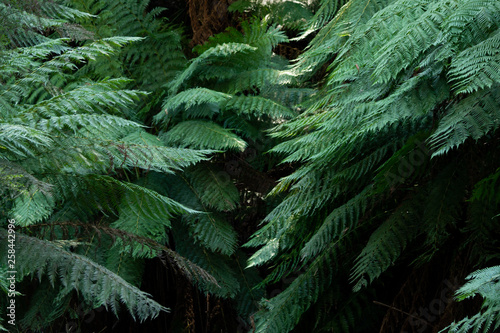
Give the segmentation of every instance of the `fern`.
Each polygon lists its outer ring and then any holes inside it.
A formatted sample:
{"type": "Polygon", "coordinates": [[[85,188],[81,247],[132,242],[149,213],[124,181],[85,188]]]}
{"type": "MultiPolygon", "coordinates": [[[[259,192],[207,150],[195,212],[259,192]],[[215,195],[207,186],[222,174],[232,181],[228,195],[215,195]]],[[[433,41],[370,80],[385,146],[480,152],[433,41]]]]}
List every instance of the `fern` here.
{"type": "Polygon", "coordinates": [[[268,99],[263,98],[261,97],[239,96],[229,100],[228,102],[224,104],[224,107],[228,109],[237,109],[239,114],[244,113],[253,115],[259,118],[265,115],[266,116],[277,119],[288,118],[292,118],[296,114],[290,110],[282,105],[268,99]]]}
{"type": "Polygon", "coordinates": [[[474,45],[458,54],[451,65],[449,73],[451,82],[457,82],[454,87],[457,93],[469,93],[486,88],[490,88],[499,82],[498,74],[500,71],[500,57],[498,50],[500,47],[500,32],[498,29],[495,35],[475,45],[474,45]],[[474,58],[474,61],[469,60],[474,58]]]}
{"type": "Polygon", "coordinates": [[[353,222],[359,220],[361,215],[367,210],[367,206],[366,197],[370,191],[369,187],[345,204],[333,210],[327,217],[321,226],[304,246],[301,251],[303,257],[308,258],[312,258],[324,250],[327,245],[336,239],[340,238],[354,227],[353,222]]]}
{"type": "Polygon", "coordinates": [[[112,227],[161,242],[166,238],[165,227],[170,227],[169,221],[173,212],[178,213],[193,213],[193,211],[183,206],[167,197],[162,196],[155,192],[132,184],[125,184],[121,183],[120,185],[129,192],[123,197],[119,207],[118,213],[119,219],[112,224],[112,227]]]}
{"type": "Polygon", "coordinates": [[[200,286],[201,289],[219,296],[226,297],[233,297],[238,293],[240,286],[236,273],[231,267],[231,262],[226,258],[224,259],[216,254],[207,251],[198,244],[193,244],[187,236],[187,230],[181,225],[176,225],[174,228],[174,235],[176,243],[176,252],[198,265],[205,270],[219,282],[219,288],[213,288],[213,286],[201,281],[200,286]]]}
{"type": "Polygon", "coordinates": [[[237,235],[234,229],[219,215],[208,213],[207,214],[189,215],[184,218],[184,222],[190,226],[190,231],[199,242],[206,248],[216,253],[219,252],[225,255],[229,255],[233,254],[237,246],[236,239],[237,241],[237,235]]]}
{"type": "MultiPolygon", "coordinates": [[[[425,264],[455,237],[458,223],[464,223],[462,207],[468,194],[464,171],[471,177],[480,169],[487,174],[498,167],[492,163],[474,163],[466,171],[458,166],[464,163],[468,149],[480,140],[492,145],[496,137],[498,104],[495,70],[495,45],[498,26],[498,1],[445,1],[441,2],[396,0],[392,1],[368,1],[324,2],[302,37],[307,38],[316,31],[309,45],[289,70],[301,82],[308,83],[312,76],[328,63],[327,74],[320,73],[320,89],[302,115],[274,129],[272,136],[284,140],[270,150],[283,157],[282,162],[296,166],[291,174],[282,178],[271,194],[281,196],[247,246],[261,246],[249,260],[249,265],[273,265],[273,277],[286,276],[293,265],[301,260],[304,266],[323,253],[330,242],[346,240],[355,232],[364,234],[368,241],[351,264],[351,278],[356,292],[378,278],[401,258],[412,258],[415,264],[425,264]],[[418,238],[423,247],[409,246],[418,238]]],[[[272,321],[276,331],[290,331],[299,322],[271,318],[280,311],[274,308],[267,317],[260,318],[257,327],[266,327],[272,321]]],[[[291,316],[298,319],[310,303],[287,300],[281,305],[289,311],[288,305],[300,309],[291,316]]],[[[319,287],[314,286],[304,294],[316,302],[319,287]]],[[[496,230],[492,220],[487,230],[496,230]]],[[[487,242],[489,248],[494,237],[490,235],[487,242]]],[[[482,231],[477,226],[467,230],[482,231]]],[[[290,286],[281,293],[287,295],[290,286]]]]}
{"type": "MultiPolygon", "coordinates": [[[[86,35],[70,41],[64,30],[72,19],[84,25],[97,17],[62,5],[58,2],[52,2],[43,9],[44,14],[55,18],[39,18],[39,13],[27,13],[25,21],[13,22],[23,29],[24,22],[41,36],[30,38],[23,35],[25,48],[17,48],[15,42],[1,50],[0,78],[1,150],[0,182],[7,185],[1,213],[14,218],[26,229],[19,229],[16,237],[20,249],[17,254],[18,280],[24,279],[23,287],[32,285],[38,292],[30,293],[19,309],[19,321],[24,329],[45,329],[71,315],[66,311],[77,296],[84,306],[93,308],[101,305],[118,316],[120,302],[128,309],[133,318],[141,321],[154,318],[167,309],[132,284],[141,285],[143,259],[161,255],[167,258],[172,269],[189,280],[217,291],[221,288],[210,274],[164,245],[167,241],[171,221],[174,215],[199,213],[144,185],[138,179],[148,172],[174,173],[207,158],[212,152],[167,147],[156,135],[146,132],[144,124],[137,122],[138,105],[148,98],[148,92],[130,89],[132,81],[123,77],[124,72],[107,72],[105,78],[101,71],[107,58],[112,66],[120,60],[120,49],[144,42],[143,36],[123,37],[107,36],[89,41],[94,35],[74,22],[75,31],[86,35]],[[47,290],[24,277],[30,274],[51,283],[47,290]],[[67,228],[78,231],[81,242],[72,240],[67,228]],[[97,244],[96,239],[105,230],[105,242],[97,244]],[[63,36],[45,34],[58,28],[63,36]],[[101,226],[89,229],[98,219],[101,226]],[[111,245],[109,239],[119,238],[111,245]],[[37,265],[30,264],[30,260],[36,260],[37,265]],[[46,299],[52,301],[47,309],[46,299]]],[[[145,63],[145,58],[126,58],[137,74],[139,65],[145,63]]],[[[179,37],[175,32],[166,34],[166,39],[179,37]]],[[[140,10],[146,9],[146,2],[141,2],[140,10]]],[[[236,246],[231,238],[227,248],[236,246]]],[[[158,24],[154,13],[149,19],[158,24]]]]}
{"type": "Polygon", "coordinates": [[[420,217],[421,206],[411,200],[406,200],[377,230],[372,233],[368,242],[358,257],[352,271],[351,279],[355,284],[352,290],[357,291],[371,282],[396,261],[405,248],[419,233],[420,229],[417,223],[420,217]]]}
{"type": "Polygon", "coordinates": [[[500,327],[500,310],[498,294],[500,270],[500,266],[494,266],[473,272],[467,278],[469,281],[456,292],[456,298],[460,301],[479,295],[484,298],[481,312],[471,317],[467,317],[457,322],[453,323],[441,332],[471,332],[493,332],[500,327]]]}
{"type": "Polygon", "coordinates": [[[191,185],[195,190],[199,199],[204,206],[211,207],[219,211],[227,211],[235,209],[239,201],[239,195],[238,190],[230,181],[229,175],[224,171],[217,170],[209,165],[207,166],[201,165],[198,167],[187,170],[186,177],[188,178],[191,185]]]}
{"type": "Polygon", "coordinates": [[[221,150],[230,149],[243,150],[246,146],[246,142],[241,139],[237,135],[213,122],[197,120],[191,120],[180,123],[165,134],[162,138],[167,143],[172,143],[180,145],[182,147],[187,147],[203,149],[210,149],[221,150]]]}
{"type": "Polygon", "coordinates": [[[290,331],[297,323],[302,315],[320,296],[329,287],[338,265],[332,265],[341,250],[345,245],[340,240],[332,243],[311,262],[304,273],[300,275],[282,292],[270,300],[265,300],[260,304],[264,308],[257,315],[257,319],[256,332],[277,332],[290,331]]]}
{"type": "MultiPolygon", "coordinates": [[[[117,58],[100,62],[94,66],[94,70],[102,76],[107,76],[111,71],[119,76],[123,73],[136,80],[136,86],[154,92],[153,101],[161,96],[161,86],[167,81],[176,76],[178,72],[185,64],[185,58],[181,51],[181,40],[180,31],[172,26],[165,26],[164,21],[160,16],[166,8],[149,8],[149,1],[135,0],[106,1],[84,0],[75,4],[80,9],[98,15],[97,19],[84,26],[94,33],[101,39],[115,35],[119,31],[121,35],[127,36],[140,37],[141,41],[124,49],[117,58]]],[[[145,107],[151,108],[155,103],[145,107]]]]}
{"type": "MultiPolygon", "coordinates": [[[[39,279],[46,274],[50,283],[54,285],[56,279],[60,279],[63,287],[61,291],[63,295],[68,293],[72,290],[77,290],[86,299],[96,307],[103,305],[110,308],[116,315],[120,302],[125,305],[133,317],[142,321],[149,317],[155,317],[162,311],[167,311],[167,309],[149,298],[148,294],[144,293],[104,267],[97,264],[80,255],[72,253],[50,242],[41,240],[35,238],[17,234],[16,239],[17,258],[16,265],[19,276],[36,273],[39,279]]],[[[1,237],[6,238],[6,233],[3,229],[1,237]]]]}
{"type": "Polygon", "coordinates": [[[230,98],[230,95],[215,91],[205,88],[193,88],[184,91],[167,100],[163,107],[165,110],[165,114],[161,113],[157,115],[157,120],[161,120],[161,116],[170,116],[170,117],[176,113],[181,106],[188,110],[195,106],[212,103],[214,104],[218,104],[230,98]]]}
{"type": "MultiPolygon", "coordinates": [[[[214,62],[226,61],[232,57],[237,58],[257,50],[258,49],[247,44],[237,43],[227,43],[225,44],[221,44],[203,53],[200,57],[196,58],[182,74],[178,76],[171,86],[171,92],[176,93],[184,82],[192,78],[195,74],[199,77],[206,79],[214,78],[214,77],[225,78],[229,77],[234,74],[229,68],[226,68],[225,74],[222,66],[218,66],[217,71],[212,71],[210,65],[214,62]]],[[[243,66],[244,63],[240,59],[239,64],[235,61],[238,65],[243,66]]]]}
{"type": "Polygon", "coordinates": [[[498,120],[497,107],[500,102],[498,86],[496,86],[486,92],[479,91],[466,98],[454,105],[442,119],[439,126],[429,139],[431,147],[434,151],[433,156],[441,155],[462,144],[469,138],[477,140],[498,127],[498,120]]]}

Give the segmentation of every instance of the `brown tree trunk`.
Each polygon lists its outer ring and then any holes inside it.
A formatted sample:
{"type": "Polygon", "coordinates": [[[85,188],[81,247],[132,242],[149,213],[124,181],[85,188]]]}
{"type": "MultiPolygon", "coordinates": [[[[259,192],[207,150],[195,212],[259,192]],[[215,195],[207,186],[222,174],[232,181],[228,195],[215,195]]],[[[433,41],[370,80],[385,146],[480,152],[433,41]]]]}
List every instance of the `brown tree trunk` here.
{"type": "Polygon", "coordinates": [[[193,37],[190,46],[192,47],[196,45],[204,43],[209,37],[225,30],[230,24],[231,20],[231,16],[228,10],[229,5],[235,0],[188,0],[188,10],[191,22],[191,25],[193,33],[193,37]]]}

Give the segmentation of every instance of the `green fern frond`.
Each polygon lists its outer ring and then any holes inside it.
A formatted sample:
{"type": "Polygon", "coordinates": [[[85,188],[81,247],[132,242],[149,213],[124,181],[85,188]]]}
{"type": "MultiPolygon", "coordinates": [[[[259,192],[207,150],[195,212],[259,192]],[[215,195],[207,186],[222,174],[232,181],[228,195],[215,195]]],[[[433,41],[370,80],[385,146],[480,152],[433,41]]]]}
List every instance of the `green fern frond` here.
{"type": "Polygon", "coordinates": [[[16,157],[23,157],[34,156],[39,152],[43,151],[48,147],[53,144],[53,140],[44,132],[27,126],[4,123],[0,125],[0,152],[4,159],[13,159],[16,157]]]}
{"type": "Polygon", "coordinates": [[[120,89],[130,81],[121,79],[111,79],[98,82],[90,82],[72,90],[36,104],[26,109],[25,113],[32,113],[39,114],[46,117],[55,116],[60,116],[73,113],[98,113],[102,114],[111,113],[122,113],[124,109],[134,104],[143,93],[120,89]]]}
{"type": "Polygon", "coordinates": [[[253,115],[259,118],[266,116],[276,119],[293,118],[297,114],[288,108],[269,99],[257,96],[237,96],[230,99],[222,106],[227,109],[235,109],[239,115],[244,115],[246,116],[253,115]]]}
{"type": "Polygon", "coordinates": [[[227,211],[235,209],[239,201],[239,192],[235,185],[232,182],[229,175],[225,171],[217,169],[208,164],[200,164],[192,168],[191,168],[186,171],[186,176],[200,201],[204,205],[215,209],[219,211],[227,211]]]}
{"type": "MultiPolygon", "coordinates": [[[[300,55],[293,67],[293,72],[300,76],[302,80],[306,80],[322,66],[334,57],[339,50],[343,52],[341,48],[346,43],[347,37],[353,34],[357,28],[362,27],[378,11],[389,5],[393,1],[381,0],[369,0],[365,1],[344,1],[340,2],[324,1],[325,11],[319,11],[317,19],[319,20],[318,28],[321,28],[310,42],[307,50],[300,55]],[[320,26],[329,19],[326,18],[332,15],[335,15],[328,23],[322,27],[320,26]],[[336,8],[331,5],[339,4],[336,8]],[[321,21],[324,14],[325,20],[321,21]]],[[[303,39],[317,29],[313,26],[302,35],[303,39]]],[[[365,53],[365,57],[371,55],[365,53]]],[[[311,22],[314,26],[317,23],[311,22]]]]}
{"type": "Polygon", "coordinates": [[[194,239],[198,240],[204,247],[216,253],[220,253],[224,255],[232,255],[235,251],[237,247],[237,235],[234,229],[223,216],[212,213],[203,213],[205,214],[188,215],[183,217],[183,219],[190,227],[190,231],[194,239]]]}
{"type": "Polygon", "coordinates": [[[155,240],[160,242],[166,238],[166,228],[170,228],[170,220],[173,214],[191,213],[197,213],[167,197],[161,195],[156,192],[134,184],[126,184],[113,181],[115,185],[117,185],[127,191],[124,195],[118,208],[118,213],[119,219],[112,224],[112,227],[134,234],[155,240]]]}
{"type": "Polygon", "coordinates": [[[69,131],[73,132],[72,134],[79,136],[82,135],[86,137],[100,137],[104,139],[113,139],[118,137],[122,137],[139,128],[144,127],[138,123],[117,116],[107,115],[83,114],[76,114],[74,115],[54,116],[47,119],[41,119],[36,125],[37,128],[53,135],[64,136],[69,131]]]}
{"type": "Polygon", "coordinates": [[[81,69],[80,73],[106,77],[113,73],[117,76],[126,75],[134,79],[137,87],[141,89],[151,91],[150,100],[151,104],[145,103],[144,112],[148,112],[155,103],[151,101],[163,98],[161,87],[167,82],[173,79],[186,64],[186,60],[181,47],[181,30],[169,25],[162,16],[165,15],[165,8],[153,8],[148,0],[122,0],[118,1],[102,0],[84,0],[74,4],[80,9],[99,16],[84,26],[100,38],[109,37],[115,35],[117,31],[126,36],[140,37],[141,41],[125,47],[121,53],[112,58],[101,58],[102,60],[81,69]]]}
{"type": "Polygon", "coordinates": [[[321,226],[304,246],[301,251],[301,256],[307,259],[315,257],[318,254],[329,244],[351,230],[367,209],[370,202],[370,197],[371,187],[368,187],[353,198],[343,205],[333,210],[324,221],[321,226]]]}
{"type": "Polygon", "coordinates": [[[216,64],[221,61],[227,62],[229,59],[235,59],[233,62],[238,64],[235,58],[241,57],[244,60],[244,56],[257,50],[257,48],[247,44],[237,43],[227,43],[225,44],[218,45],[208,50],[192,61],[188,68],[184,71],[173,81],[170,89],[171,93],[177,93],[181,86],[188,80],[196,74],[200,77],[206,79],[214,77],[222,78],[226,78],[234,75],[234,72],[230,70],[224,74],[224,68],[220,64],[214,72],[208,65],[216,64]]]}
{"type": "Polygon", "coordinates": [[[316,302],[322,293],[329,287],[332,278],[337,268],[338,257],[340,248],[346,245],[339,242],[333,242],[307,266],[306,271],[300,275],[283,291],[272,299],[268,300],[264,299],[261,303],[263,309],[256,314],[256,332],[276,333],[287,332],[291,331],[297,323],[302,315],[312,304],[316,302]]]}
{"type": "MultiPolygon", "coordinates": [[[[87,301],[97,307],[103,305],[110,308],[117,315],[119,303],[123,303],[128,309],[132,316],[142,321],[148,318],[156,318],[161,311],[167,311],[167,309],[151,299],[148,294],[131,285],[113,272],[83,256],[68,251],[53,243],[16,233],[16,252],[18,259],[15,264],[19,277],[37,273],[39,279],[45,274],[53,286],[56,280],[60,280],[64,288],[63,295],[73,290],[77,290],[87,301]]],[[[6,230],[0,230],[1,238],[6,239],[7,235],[6,230]]]]}
{"type": "Polygon", "coordinates": [[[51,17],[63,19],[70,21],[75,21],[82,20],[84,21],[97,17],[87,12],[81,11],[71,7],[65,6],[55,2],[44,2],[40,4],[40,9],[47,17],[51,17]]]}
{"type": "Polygon", "coordinates": [[[20,225],[25,226],[41,222],[51,215],[56,206],[55,197],[49,193],[43,193],[35,189],[34,193],[26,193],[18,197],[14,202],[11,212],[12,216],[18,221],[20,225]]]}
{"type": "Polygon", "coordinates": [[[207,284],[203,281],[199,281],[198,285],[200,289],[222,297],[234,297],[240,289],[240,284],[230,261],[226,258],[206,250],[198,244],[193,243],[189,236],[185,225],[174,223],[173,233],[176,246],[176,252],[193,262],[214,277],[218,284],[217,286],[207,284]]]}
{"type": "Polygon", "coordinates": [[[174,170],[180,170],[201,161],[209,159],[206,156],[214,151],[208,150],[195,150],[180,148],[175,148],[165,147],[162,142],[158,137],[143,131],[136,131],[114,144],[108,144],[109,149],[108,152],[114,157],[116,162],[129,167],[137,167],[149,170],[155,170],[170,173],[174,170]]]}
{"type": "Polygon", "coordinates": [[[229,130],[222,127],[214,122],[198,120],[189,120],[178,124],[167,132],[165,134],[162,138],[166,143],[178,145],[182,147],[189,147],[203,149],[213,149],[220,150],[233,149],[243,151],[247,145],[245,141],[229,130]]]}
{"type": "Polygon", "coordinates": [[[4,25],[0,31],[3,38],[5,35],[11,44],[19,47],[36,45],[45,41],[49,40],[49,38],[43,35],[42,31],[45,29],[55,28],[63,25],[66,21],[47,17],[42,17],[31,12],[27,12],[21,5],[11,5],[4,3],[0,3],[0,16],[4,25]]]}
{"type": "Polygon", "coordinates": [[[494,35],[478,44],[472,46],[458,54],[453,60],[450,67],[449,74],[450,79],[457,94],[464,93],[470,93],[500,84],[500,54],[498,51],[500,48],[500,28],[494,35]]]}
{"type": "Polygon", "coordinates": [[[327,0],[321,0],[318,8],[315,12],[310,22],[302,34],[294,40],[300,40],[305,38],[314,32],[321,28],[333,18],[340,8],[349,1],[343,0],[337,0],[333,1],[327,0]]]}
{"type": "Polygon", "coordinates": [[[257,87],[262,87],[279,82],[283,72],[280,70],[272,68],[260,68],[256,69],[251,69],[243,72],[234,77],[233,80],[222,85],[221,86],[224,90],[231,94],[236,94],[241,93],[248,90],[252,91],[257,92],[257,87]]]}
{"type": "MultiPolygon", "coordinates": [[[[177,109],[181,107],[186,110],[191,108],[191,107],[210,103],[219,104],[231,98],[231,95],[226,94],[221,92],[205,88],[192,88],[181,92],[165,101],[162,107],[164,109],[166,116],[171,116],[171,114],[175,114],[177,109]]],[[[155,117],[158,122],[160,114],[155,117]]]]}
{"type": "Polygon", "coordinates": [[[439,123],[439,126],[429,139],[430,144],[433,151],[433,157],[445,154],[452,149],[461,145],[469,138],[477,140],[488,133],[497,129],[500,124],[500,116],[498,107],[500,104],[500,86],[498,85],[486,91],[478,91],[451,106],[439,123]]]}
{"type": "Polygon", "coordinates": [[[414,197],[413,199],[404,201],[396,211],[391,214],[390,218],[372,233],[368,242],[358,257],[351,273],[351,281],[355,283],[353,290],[358,291],[367,285],[380,275],[396,261],[410,241],[412,241],[421,231],[417,222],[421,217],[421,203],[414,197]]]}
{"type": "MultiPolygon", "coordinates": [[[[247,44],[258,48],[260,56],[270,55],[273,47],[288,40],[285,34],[275,25],[269,26],[269,22],[267,18],[261,19],[255,18],[249,21],[241,21],[241,32],[234,28],[230,27],[223,33],[210,37],[208,42],[201,46],[197,46],[194,50],[200,54],[202,54],[215,47],[228,43],[238,43],[247,44]]],[[[251,61],[266,61],[265,57],[260,59],[247,59],[251,61]]]]}
{"type": "Polygon", "coordinates": [[[105,265],[109,270],[114,272],[121,277],[126,281],[131,284],[135,286],[140,287],[144,270],[144,260],[142,259],[136,258],[132,255],[124,251],[118,246],[113,246],[106,250],[106,261],[105,265]]]}
{"type": "Polygon", "coordinates": [[[473,272],[467,278],[468,282],[456,292],[456,297],[459,301],[479,295],[484,298],[481,311],[470,318],[467,317],[458,322],[455,322],[440,332],[460,333],[473,332],[484,332],[482,333],[495,332],[500,326],[500,300],[499,296],[500,284],[500,266],[494,266],[473,272]]]}

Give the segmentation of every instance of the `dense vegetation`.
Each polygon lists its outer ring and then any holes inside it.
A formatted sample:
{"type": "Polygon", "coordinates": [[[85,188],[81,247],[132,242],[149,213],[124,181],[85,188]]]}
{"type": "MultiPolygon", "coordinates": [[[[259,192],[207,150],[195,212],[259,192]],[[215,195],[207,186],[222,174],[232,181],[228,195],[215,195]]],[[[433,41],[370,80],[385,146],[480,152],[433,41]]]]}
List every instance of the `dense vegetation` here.
{"type": "Polygon", "coordinates": [[[0,328],[14,332],[140,331],[155,332],[493,332],[500,327],[500,58],[500,2],[496,0],[395,0],[243,1],[49,0],[5,0],[0,3],[0,277],[1,292],[9,295],[14,271],[17,296],[0,298],[0,328]],[[15,326],[6,315],[12,298],[16,305],[15,326]],[[15,248],[15,264],[7,260],[15,248]]]}

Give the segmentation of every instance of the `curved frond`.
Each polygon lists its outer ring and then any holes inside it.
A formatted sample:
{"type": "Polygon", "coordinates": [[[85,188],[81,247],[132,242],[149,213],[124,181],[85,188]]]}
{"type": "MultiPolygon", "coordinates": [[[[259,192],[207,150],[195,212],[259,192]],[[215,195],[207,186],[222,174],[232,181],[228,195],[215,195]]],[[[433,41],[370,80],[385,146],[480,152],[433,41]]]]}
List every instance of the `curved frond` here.
{"type": "MultiPolygon", "coordinates": [[[[117,315],[120,303],[124,304],[132,316],[142,321],[148,318],[156,318],[161,311],[169,310],[152,300],[148,294],[143,292],[106,268],[92,261],[86,257],[70,252],[51,242],[42,240],[16,233],[16,250],[19,260],[16,261],[16,269],[21,276],[36,273],[40,279],[45,274],[53,286],[56,280],[60,280],[64,288],[64,293],[68,293],[73,290],[77,290],[85,299],[96,307],[103,305],[110,308],[117,315]]],[[[7,234],[6,230],[0,230],[1,238],[6,239],[7,234]]]]}
{"type": "Polygon", "coordinates": [[[162,137],[165,142],[169,144],[175,144],[184,147],[189,147],[203,149],[211,149],[220,150],[233,149],[243,151],[246,146],[246,142],[229,130],[222,127],[214,122],[198,120],[190,120],[179,123],[171,129],[162,137]]]}

